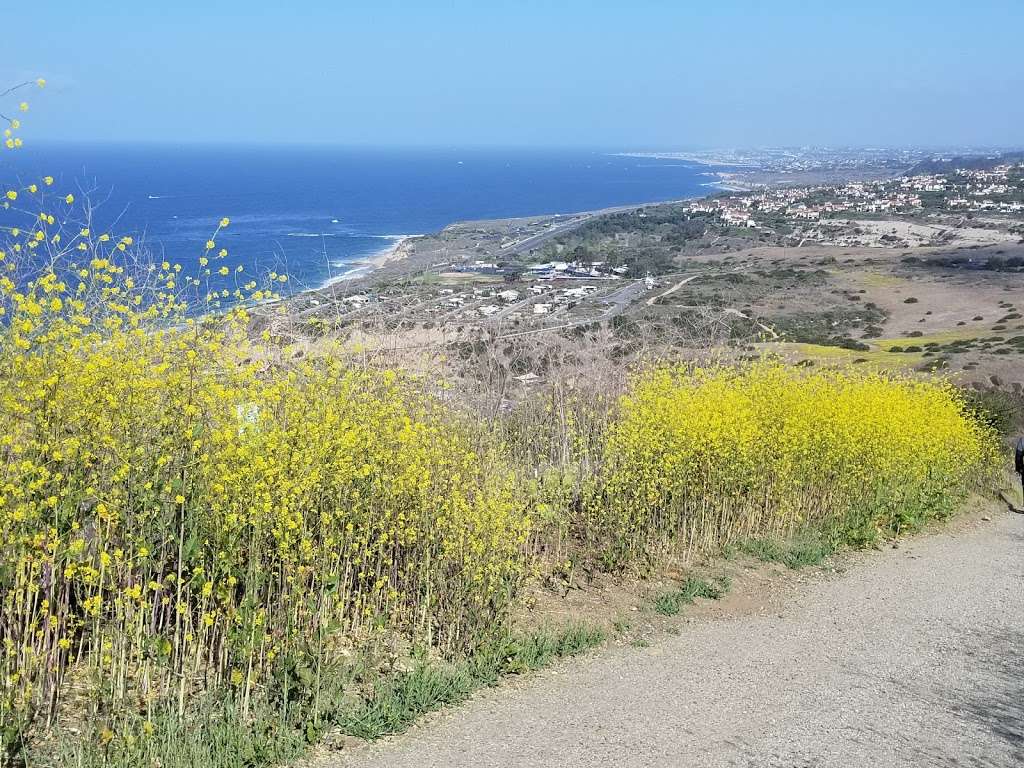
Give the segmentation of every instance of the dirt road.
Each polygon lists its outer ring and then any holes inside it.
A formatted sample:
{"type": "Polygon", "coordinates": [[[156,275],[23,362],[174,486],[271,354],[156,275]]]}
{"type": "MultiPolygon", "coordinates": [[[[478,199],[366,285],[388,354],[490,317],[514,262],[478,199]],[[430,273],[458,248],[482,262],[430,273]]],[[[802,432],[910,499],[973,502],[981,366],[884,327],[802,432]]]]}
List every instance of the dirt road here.
{"type": "Polygon", "coordinates": [[[908,540],[897,549],[857,557],[847,572],[832,578],[817,578],[797,588],[779,609],[731,619],[695,623],[645,649],[613,648],[512,685],[486,692],[464,706],[445,712],[408,734],[324,762],[322,766],[409,768],[607,766],[611,768],[732,766],[785,768],[923,766],[1024,766],[1024,516],[999,511],[991,521],[908,540]]]}

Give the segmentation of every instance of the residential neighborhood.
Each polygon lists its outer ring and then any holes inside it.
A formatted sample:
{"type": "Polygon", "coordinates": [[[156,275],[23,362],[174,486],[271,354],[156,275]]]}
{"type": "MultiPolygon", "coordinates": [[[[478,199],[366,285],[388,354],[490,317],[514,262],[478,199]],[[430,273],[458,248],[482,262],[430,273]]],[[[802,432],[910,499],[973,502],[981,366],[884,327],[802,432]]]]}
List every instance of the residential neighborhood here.
{"type": "Polygon", "coordinates": [[[989,170],[959,170],[949,173],[905,176],[879,181],[856,181],[835,185],[765,188],[746,193],[739,193],[693,201],[685,207],[693,214],[715,214],[728,224],[755,228],[763,225],[767,218],[790,217],[798,221],[811,221],[855,214],[901,214],[948,211],[957,213],[978,212],[1012,214],[1024,211],[1024,163],[999,165],[989,170]]]}

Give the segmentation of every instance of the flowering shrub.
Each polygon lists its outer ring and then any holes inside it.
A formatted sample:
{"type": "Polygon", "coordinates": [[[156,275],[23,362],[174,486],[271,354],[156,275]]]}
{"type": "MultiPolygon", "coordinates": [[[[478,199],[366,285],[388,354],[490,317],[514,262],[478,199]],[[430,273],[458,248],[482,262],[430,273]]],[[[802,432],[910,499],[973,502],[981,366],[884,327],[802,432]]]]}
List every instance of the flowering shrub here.
{"type": "Polygon", "coordinates": [[[0,335],[0,532],[7,546],[1,574],[4,710],[24,718],[53,701],[65,670],[84,664],[111,699],[144,703],[173,694],[181,701],[198,685],[228,682],[248,695],[279,657],[299,653],[311,643],[347,642],[373,630],[401,631],[449,646],[465,644],[498,618],[522,569],[521,545],[529,523],[514,504],[511,476],[476,453],[470,431],[400,376],[347,370],[336,360],[309,361],[293,366],[273,366],[246,337],[243,310],[208,322],[186,321],[172,328],[147,328],[115,286],[110,288],[107,320],[79,317],[81,302],[50,272],[19,292],[8,282],[2,296],[10,318],[0,335]]]}
{"type": "Polygon", "coordinates": [[[100,714],[175,702],[180,712],[200,690],[230,686],[241,703],[265,694],[271,675],[379,635],[403,636],[446,649],[467,648],[498,623],[523,572],[529,519],[517,504],[512,474],[471,425],[444,409],[407,376],[348,368],[335,358],[283,363],[268,334],[252,338],[251,305],[276,296],[277,274],[244,282],[215,237],[230,221],[221,219],[192,272],[178,264],[151,262],[132,239],[97,231],[88,207],[77,204],[73,193],[52,194],[56,181],[46,178],[9,187],[0,216],[0,535],[6,546],[0,569],[0,725],[9,744],[32,719],[55,716],[68,689],[85,694],[80,703],[100,714]]]}
{"type": "MultiPolygon", "coordinates": [[[[4,148],[9,150],[20,149],[23,145],[23,141],[18,133],[21,128],[21,120],[0,112],[0,120],[7,124],[2,129],[2,144],[4,148]]],[[[46,87],[46,79],[40,78],[34,81],[23,82],[0,92],[0,100],[16,92],[24,89],[34,84],[40,88],[46,87]]],[[[24,113],[29,111],[29,104],[25,101],[20,101],[17,106],[18,112],[24,113]]]]}
{"type": "Polygon", "coordinates": [[[621,404],[621,414],[607,438],[605,475],[589,502],[590,525],[611,565],[647,562],[670,546],[683,546],[690,551],[709,552],[736,538],[755,535],[783,536],[804,525],[826,530],[833,536],[863,544],[882,531],[895,533],[952,509],[986,474],[993,459],[993,435],[965,412],[964,405],[948,384],[850,370],[810,373],[777,363],[763,362],[744,367],[664,367],[641,374],[621,404]]]}

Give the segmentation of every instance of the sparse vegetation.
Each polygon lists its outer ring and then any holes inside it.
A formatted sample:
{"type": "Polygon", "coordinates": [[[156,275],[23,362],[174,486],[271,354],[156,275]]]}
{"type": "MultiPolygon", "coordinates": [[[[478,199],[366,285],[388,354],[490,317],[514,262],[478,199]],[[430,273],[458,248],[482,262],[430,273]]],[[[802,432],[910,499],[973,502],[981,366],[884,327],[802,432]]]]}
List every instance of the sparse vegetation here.
{"type": "Polygon", "coordinates": [[[79,767],[157,765],[167,768],[190,768],[198,766],[270,765],[292,760],[328,732],[370,739],[401,732],[422,715],[446,705],[462,702],[478,689],[496,684],[504,677],[542,669],[558,659],[576,656],[605,642],[605,632],[597,626],[574,624],[559,629],[549,628],[492,640],[468,657],[456,662],[417,660],[410,669],[396,671],[376,680],[362,693],[359,676],[366,676],[367,670],[336,670],[313,686],[313,679],[306,680],[305,696],[298,696],[286,704],[263,704],[246,712],[233,696],[200,701],[184,715],[167,709],[128,720],[106,741],[63,739],[59,732],[47,746],[54,753],[38,756],[33,765],[71,765],[79,767]]]}
{"type": "Polygon", "coordinates": [[[1018,392],[1011,392],[993,388],[982,390],[965,390],[964,396],[967,405],[980,421],[1002,435],[1007,436],[1024,427],[1024,397],[1018,392]]]}
{"type": "Polygon", "coordinates": [[[728,589],[727,585],[720,583],[716,584],[697,577],[689,577],[676,589],[657,595],[653,601],[653,608],[657,613],[668,616],[677,615],[683,606],[692,604],[698,598],[717,600],[723,596],[728,589]]]}
{"type": "Polygon", "coordinates": [[[782,539],[753,538],[741,540],[731,547],[737,551],[750,555],[764,562],[773,562],[780,563],[791,569],[797,569],[810,566],[818,565],[835,551],[835,542],[827,540],[814,531],[806,531],[792,538],[782,539]]]}

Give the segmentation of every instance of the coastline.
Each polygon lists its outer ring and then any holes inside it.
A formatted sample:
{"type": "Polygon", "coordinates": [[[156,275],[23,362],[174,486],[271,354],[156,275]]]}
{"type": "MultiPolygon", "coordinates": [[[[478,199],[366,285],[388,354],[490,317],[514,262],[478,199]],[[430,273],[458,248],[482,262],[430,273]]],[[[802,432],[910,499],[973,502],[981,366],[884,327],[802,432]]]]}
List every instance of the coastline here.
{"type": "MultiPolygon", "coordinates": [[[[562,230],[574,228],[575,224],[600,216],[628,211],[638,208],[678,204],[715,196],[719,194],[747,192],[751,189],[738,182],[717,162],[690,156],[675,158],[709,170],[701,175],[713,177],[712,181],[701,183],[702,191],[687,196],[634,202],[601,208],[562,212],[546,212],[489,219],[455,219],[433,232],[396,236],[394,242],[377,252],[340,265],[340,272],[329,276],[318,284],[297,291],[292,297],[318,293],[339,285],[368,279],[385,267],[417,254],[412,244],[416,240],[428,239],[448,230],[459,227],[471,227],[478,224],[512,223],[530,220],[547,222],[550,227],[562,230]]],[[[613,156],[666,159],[663,155],[638,153],[609,153],[613,156]]],[[[523,238],[523,245],[532,244],[537,238],[530,236],[523,238]]],[[[546,239],[550,236],[543,232],[540,239],[546,239]]]]}
{"type": "MultiPolygon", "coordinates": [[[[476,219],[454,220],[435,232],[396,236],[394,242],[373,255],[351,262],[342,273],[329,277],[319,285],[297,292],[293,297],[319,293],[337,285],[369,278],[382,269],[414,254],[413,242],[428,238],[455,227],[473,226],[479,224],[509,223],[527,220],[541,220],[570,229],[592,218],[647,207],[679,204],[730,192],[735,193],[750,192],[750,188],[732,178],[733,174],[718,171],[705,174],[718,177],[716,180],[700,184],[706,191],[691,196],[638,202],[602,208],[567,212],[553,212],[493,219],[476,219]]],[[[684,159],[710,168],[721,167],[719,163],[688,157],[684,159]]],[[[523,239],[525,243],[536,239],[531,236],[523,239]]]]}
{"type": "Polygon", "coordinates": [[[301,293],[321,291],[339,283],[358,279],[367,275],[389,263],[400,259],[406,256],[403,246],[410,241],[423,236],[419,234],[413,235],[394,236],[392,243],[379,251],[369,256],[350,263],[351,268],[346,269],[343,273],[329,277],[321,284],[301,293]]]}
{"type": "Polygon", "coordinates": [[[703,185],[717,190],[723,192],[729,192],[738,193],[754,191],[755,187],[736,180],[734,174],[718,173],[719,179],[713,182],[708,182],[703,185]]]}
{"type": "Polygon", "coordinates": [[[676,160],[709,167],[725,167],[749,169],[760,169],[759,163],[731,159],[726,157],[706,156],[697,153],[675,152],[633,152],[631,153],[614,153],[614,156],[646,159],[665,160],[676,160]]]}
{"type": "MultiPolygon", "coordinates": [[[[644,153],[615,153],[613,156],[667,161],[675,160],[712,169],[719,169],[706,171],[702,175],[717,177],[715,181],[702,183],[702,186],[725,192],[748,192],[753,190],[754,186],[737,179],[739,172],[761,170],[760,166],[754,162],[729,161],[725,158],[709,157],[686,153],[644,153]],[[731,170],[720,170],[726,168],[731,170]]],[[[700,199],[701,195],[691,199],[700,199]]]]}
{"type": "MultiPolygon", "coordinates": [[[[299,291],[285,300],[293,300],[298,297],[318,294],[338,285],[372,277],[383,268],[405,259],[414,252],[410,245],[415,241],[428,238],[450,228],[528,220],[543,220],[571,228],[595,217],[628,211],[638,208],[678,204],[709,197],[724,191],[748,191],[744,189],[727,189],[719,186],[719,181],[703,184],[707,192],[686,197],[634,203],[604,208],[567,212],[537,214],[530,216],[508,217],[493,219],[478,219],[454,220],[436,232],[397,236],[394,242],[373,255],[351,262],[350,267],[340,274],[329,277],[319,285],[299,291]]],[[[526,237],[525,241],[533,241],[535,237],[526,237]]]]}

